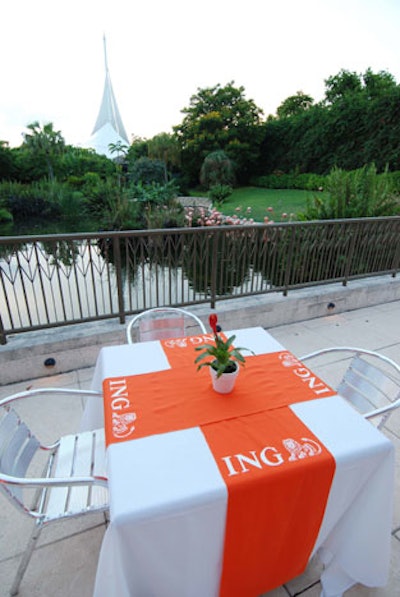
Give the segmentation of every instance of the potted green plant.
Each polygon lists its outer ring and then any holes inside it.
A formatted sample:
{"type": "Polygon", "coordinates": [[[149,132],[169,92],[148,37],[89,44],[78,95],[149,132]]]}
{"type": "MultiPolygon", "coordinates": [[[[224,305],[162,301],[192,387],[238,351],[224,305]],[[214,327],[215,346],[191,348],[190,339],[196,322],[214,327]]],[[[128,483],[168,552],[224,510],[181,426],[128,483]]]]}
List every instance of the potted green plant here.
{"type": "Polygon", "coordinates": [[[195,350],[201,352],[194,362],[198,365],[197,370],[207,366],[210,370],[214,389],[220,393],[229,393],[233,389],[239,370],[239,365],[245,365],[245,358],[240,352],[246,350],[253,354],[251,350],[241,347],[234,347],[233,343],[236,337],[234,334],[225,341],[219,334],[220,329],[217,323],[218,319],[216,314],[209,315],[209,322],[214,335],[215,344],[204,344],[195,348],[195,350]]]}

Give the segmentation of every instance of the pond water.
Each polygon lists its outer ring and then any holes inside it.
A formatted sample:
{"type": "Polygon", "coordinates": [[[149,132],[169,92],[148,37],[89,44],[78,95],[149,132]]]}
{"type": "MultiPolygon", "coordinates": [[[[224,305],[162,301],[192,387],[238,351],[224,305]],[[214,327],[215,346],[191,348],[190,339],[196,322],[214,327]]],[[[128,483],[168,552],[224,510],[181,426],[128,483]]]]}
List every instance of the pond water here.
{"type": "Polygon", "coordinates": [[[0,236],[40,235],[45,234],[60,234],[94,232],[101,230],[100,224],[95,219],[87,217],[83,217],[79,220],[71,220],[45,221],[38,219],[34,219],[24,222],[16,222],[4,224],[0,224],[0,236]]]}

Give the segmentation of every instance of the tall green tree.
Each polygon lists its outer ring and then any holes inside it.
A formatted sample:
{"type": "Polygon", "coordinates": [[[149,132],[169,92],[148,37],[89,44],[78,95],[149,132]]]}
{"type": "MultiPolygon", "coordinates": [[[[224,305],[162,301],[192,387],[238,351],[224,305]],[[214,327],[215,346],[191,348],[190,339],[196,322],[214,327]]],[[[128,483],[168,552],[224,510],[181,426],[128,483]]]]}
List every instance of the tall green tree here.
{"type": "Polygon", "coordinates": [[[357,73],[342,69],[338,74],[327,78],[325,81],[325,101],[329,104],[333,104],[338,101],[349,95],[360,93],[362,89],[362,83],[360,77],[357,73]]]}
{"type": "Polygon", "coordinates": [[[169,134],[164,132],[155,136],[148,141],[148,156],[152,159],[161,160],[164,164],[164,177],[165,183],[168,182],[168,171],[178,167],[180,164],[180,148],[179,143],[175,135],[169,134]]]}
{"type": "Polygon", "coordinates": [[[381,71],[378,73],[373,73],[369,67],[362,77],[364,85],[364,89],[367,94],[368,99],[378,98],[391,93],[397,86],[396,82],[394,78],[391,74],[386,71],[381,71]]]}
{"type": "Polygon", "coordinates": [[[114,157],[113,160],[115,164],[118,182],[118,186],[121,186],[122,179],[123,165],[126,158],[129,147],[125,144],[119,140],[115,143],[111,143],[107,146],[110,152],[114,157]]]}
{"type": "Polygon", "coordinates": [[[346,170],[360,169],[366,164],[374,163],[379,172],[383,172],[387,165],[391,171],[400,170],[400,87],[389,73],[384,72],[374,73],[369,69],[362,75],[343,70],[326,80],[326,95],[325,100],[306,109],[281,118],[269,119],[264,126],[265,133],[261,148],[260,170],[264,175],[279,170],[287,173],[294,172],[309,172],[327,175],[334,166],[346,170]]]}
{"type": "Polygon", "coordinates": [[[111,143],[107,146],[110,152],[113,156],[115,155],[117,160],[120,161],[121,157],[123,160],[127,154],[129,148],[128,145],[124,144],[119,140],[115,143],[111,143]]]}
{"type": "Polygon", "coordinates": [[[197,93],[191,97],[189,106],[182,109],[184,116],[182,123],[174,128],[179,140],[182,151],[182,167],[188,174],[193,185],[198,182],[201,166],[206,156],[213,151],[223,150],[235,164],[239,182],[244,183],[248,180],[259,157],[259,147],[262,136],[262,111],[253,100],[245,98],[245,91],[243,87],[236,87],[233,81],[223,87],[219,84],[213,87],[198,89],[197,93]]]}
{"type": "Polygon", "coordinates": [[[314,101],[311,96],[306,94],[301,91],[298,91],[295,96],[291,96],[284,100],[278,108],[277,113],[278,117],[281,118],[292,116],[303,112],[308,109],[313,105],[314,101]]]}
{"type": "Polygon", "coordinates": [[[148,140],[135,135],[128,150],[127,157],[128,163],[131,164],[137,159],[144,157],[148,157],[148,140]]]}
{"type": "Polygon", "coordinates": [[[395,89],[397,85],[393,76],[386,71],[381,71],[374,73],[370,67],[363,74],[359,74],[342,69],[337,75],[332,76],[325,80],[325,101],[329,104],[333,104],[339,100],[348,99],[357,95],[363,94],[366,99],[373,99],[389,93],[395,89]]]}
{"type": "Polygon", "coordinates": [[[30,133],[23,133],[24,141],[23,145],[34,154],[37,160],[43,160],[47,168],[48,176],[50,180],[54,180],[54,168],[57,157],[63,153],[65,148],[65,141],[60,131],[55,131],[53,127],[53,123],[47,123],[43,125],[36,121],[26,126],[30,133]]]}

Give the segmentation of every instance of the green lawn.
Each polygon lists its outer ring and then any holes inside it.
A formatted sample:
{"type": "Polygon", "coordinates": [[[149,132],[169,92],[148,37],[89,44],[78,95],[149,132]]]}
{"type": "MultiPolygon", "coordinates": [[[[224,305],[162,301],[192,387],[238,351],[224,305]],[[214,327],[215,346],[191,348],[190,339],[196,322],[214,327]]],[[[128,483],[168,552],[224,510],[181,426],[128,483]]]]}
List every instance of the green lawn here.
{"type": "Polygon", "coordinates": [[[235,189],[230,197],[222,205],[221,210],[224,214],[229,215],[236,213],[236,208],[241,208],[239,213],[247,217],[251,217],[256,221],[262,222],[266,216],[275,221],[294,220],[297,213],[305,210],[306,206],[307,198],[312,198],[314,193],[310,191],[300,190],[291,190],[269,189],[254,187],[244,187],[235,189]],[[251,208],[251,214],[247,213],[247,208],[251,208]],[[281,214],[287,214],[286,218],[281,214]],[[272,211],[267,210],[272,207],[272,211]]]}

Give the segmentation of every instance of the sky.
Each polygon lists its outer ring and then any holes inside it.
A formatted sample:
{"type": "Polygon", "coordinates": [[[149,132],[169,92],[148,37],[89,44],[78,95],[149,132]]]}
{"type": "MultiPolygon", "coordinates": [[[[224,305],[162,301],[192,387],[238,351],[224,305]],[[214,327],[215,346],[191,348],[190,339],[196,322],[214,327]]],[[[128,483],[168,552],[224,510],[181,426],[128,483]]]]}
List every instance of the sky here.
{"type": "Polygon", "coordinates": [[[203,0],[196,2],[184,0],[14,0],[3,4],[0,19],[0,139],[15,147],[22,143],[27,124],[38,121],[42,124],[51,122],[69,144],[78,145],[89,140],[99,111],[105,79],[103,35],[106,36],[108,64],[115,96],[128,137],[150,138],[161,132],[168,132],[183,119],[182,109],[190,105],[190,99],[199,89],[234,82],[236,87],[243,86],[246,99],[252,99],[267,118],[288,97],[301,91],[320,101],[324,96],[326,79],[337,74],[343,69],[361,74],[370,67],[374,72],[388,71],[400,85],[400,0],[203,0]]]}

